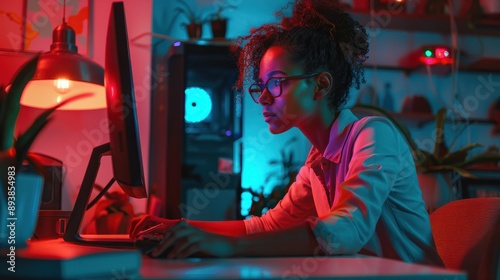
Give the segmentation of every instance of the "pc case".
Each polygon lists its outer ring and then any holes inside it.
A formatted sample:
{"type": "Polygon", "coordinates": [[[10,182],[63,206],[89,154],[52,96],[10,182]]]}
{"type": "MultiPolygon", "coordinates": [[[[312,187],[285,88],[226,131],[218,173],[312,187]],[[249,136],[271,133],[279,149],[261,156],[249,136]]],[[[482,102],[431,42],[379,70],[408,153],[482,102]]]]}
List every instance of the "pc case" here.
{"type": "Polygon", "coordinates": [[[182,217],[199,220],[226,220],[240,218],[241,167],[242,147],[241,141],[242,125],[242,98],[234,88],[237,77],[236,59],[230,55],[229,45],[222,43],[199,44],[195,42],[175,42],[170,48],[167,55],[158,59],[153,65],[157,73],[153,83],[153,89],[151,101],[151,126],[149,170],[150,189],[149,212],[167,218],[178,218],[182,217]]]}

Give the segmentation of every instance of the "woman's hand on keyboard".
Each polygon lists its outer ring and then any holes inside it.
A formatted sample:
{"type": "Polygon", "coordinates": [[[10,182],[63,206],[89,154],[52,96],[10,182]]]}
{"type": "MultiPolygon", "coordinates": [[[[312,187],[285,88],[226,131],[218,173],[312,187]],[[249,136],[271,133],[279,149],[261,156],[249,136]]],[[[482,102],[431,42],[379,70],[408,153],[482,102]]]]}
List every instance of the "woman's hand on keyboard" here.
{"type": "Polygon", "coordinates": [[[233,237],[216,234],[205,231],[188,224],[184,219],[176,224],[167,231],[162,241],[148,254],[152,257],[183,258],[197,256],[226,257],[232,257],[235,253],[235,243],[236,239],[233,237]]]}

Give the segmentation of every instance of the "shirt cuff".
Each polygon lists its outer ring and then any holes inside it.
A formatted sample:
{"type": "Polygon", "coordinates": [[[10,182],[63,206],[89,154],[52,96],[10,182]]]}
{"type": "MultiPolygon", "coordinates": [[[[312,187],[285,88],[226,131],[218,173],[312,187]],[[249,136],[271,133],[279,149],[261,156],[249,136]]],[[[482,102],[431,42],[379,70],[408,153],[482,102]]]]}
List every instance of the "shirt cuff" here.
{"type": "Polygon", "coordinates": [[[260,222],[260,217],[254,216],[251,217],[251,218],[244,220],[245,230],[246,228],[246,233],[249,234],[256,233],[264,231],[264,228],[261,221],[260,222]]]}

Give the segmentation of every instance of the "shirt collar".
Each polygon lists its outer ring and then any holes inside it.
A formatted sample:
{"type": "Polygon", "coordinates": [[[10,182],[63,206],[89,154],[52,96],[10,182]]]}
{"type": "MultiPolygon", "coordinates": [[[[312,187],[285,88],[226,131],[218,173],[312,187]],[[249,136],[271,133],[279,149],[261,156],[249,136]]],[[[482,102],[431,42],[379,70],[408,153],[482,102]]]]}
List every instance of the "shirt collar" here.
{"type": "Polygon", "coordinates": [[[325,150],[322,155],[317,148],[313,146],[310,150],[306,165],[311,167],[319,163],[322,157],[327,159],[337,164],[340,160],[341,153],[349,135],[351,124],[359,119],[348,109],[342,109],[335,120],[331,127],[330,131],[330,135],[328,144],[325,150]]]}

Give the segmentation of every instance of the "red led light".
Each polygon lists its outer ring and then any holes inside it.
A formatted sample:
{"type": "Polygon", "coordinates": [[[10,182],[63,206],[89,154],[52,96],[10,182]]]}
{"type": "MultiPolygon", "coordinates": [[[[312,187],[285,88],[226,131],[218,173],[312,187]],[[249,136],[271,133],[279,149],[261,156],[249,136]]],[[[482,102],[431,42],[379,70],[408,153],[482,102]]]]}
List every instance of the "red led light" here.
{"type": "Polygon", "coordinates": [[[447,64],[451,64],[454,62],[453,61],[450,54],[450,49],[446,47],[426,47],[419,58],[420,62],[427,65],[432,65],[439,64],[443,65],[447,64]]]}
{"type": "Polygon", "coordinates": [[[443,48],[436,48],[435,50],[435,54],[436,58],[440,59],[444,58],[448,58],[450,54],[448,50],[449,49],[443,48]]]}

